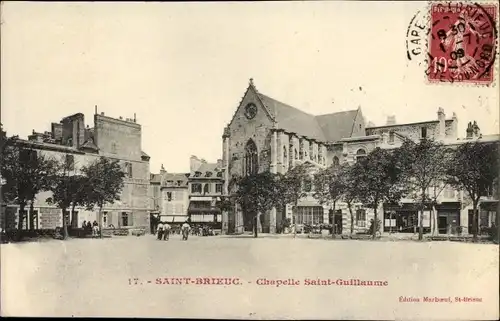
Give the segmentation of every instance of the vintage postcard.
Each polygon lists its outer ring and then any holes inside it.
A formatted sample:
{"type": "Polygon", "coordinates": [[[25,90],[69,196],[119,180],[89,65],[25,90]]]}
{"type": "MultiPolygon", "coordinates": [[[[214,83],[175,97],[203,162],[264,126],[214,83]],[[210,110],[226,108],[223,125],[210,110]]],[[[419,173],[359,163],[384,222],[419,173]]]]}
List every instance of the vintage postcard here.
{"type": "Polygon", "coordinates": [[[224,319],[485,320],[499,319],[499,41],[499,4],[495,1],[310,1],[256,2],[1,2],[1,12],[1,217],[1,315],[41,317],[130,317],[224,319]]]}

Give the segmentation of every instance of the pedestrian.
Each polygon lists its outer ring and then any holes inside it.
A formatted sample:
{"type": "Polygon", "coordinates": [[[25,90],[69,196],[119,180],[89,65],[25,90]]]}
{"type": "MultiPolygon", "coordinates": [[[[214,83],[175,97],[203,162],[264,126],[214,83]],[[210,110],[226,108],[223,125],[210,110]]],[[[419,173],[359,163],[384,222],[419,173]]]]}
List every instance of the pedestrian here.
{"type": "Polygon", "coordinates": [[[92,226],[90,221],[87,222],[86,230],[86,234],[91,234],[92,232],[92,226]]]}
{"type": "Polygon", "coordinates": [[[170,230],[171,232],[171,226],[167,223],[166,222],[163,226],[163,240],[169,240],[170,230]]]}
{"type": "Polygon", "coordinates": [[[163,222],[160,221],[158,224],[157,229],[157,238],[158,240],[162,240],[163,234],[164,229],[163,222]]]}
{"type": "Polygon", "coordinates": [[[98,224],[96,220],[94,220],[94,222],[92,224],[92,231],[93,231],[92,235],[96,237],[97,237],[99,232],[99,228],[98,224]]]}
{"type": "Polygon", "coordinates": [[[190,229],[190,227],[188,223],[186,221],[182,226],[182,238],[183,240],[187,240],[189,235],[190,229]]]}

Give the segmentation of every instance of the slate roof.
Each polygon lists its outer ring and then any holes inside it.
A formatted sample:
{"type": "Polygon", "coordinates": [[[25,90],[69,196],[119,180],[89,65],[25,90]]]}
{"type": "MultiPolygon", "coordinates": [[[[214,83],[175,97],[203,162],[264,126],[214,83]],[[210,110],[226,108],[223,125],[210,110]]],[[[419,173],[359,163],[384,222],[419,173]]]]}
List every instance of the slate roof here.
{"type": "Polygon", "coordinates": [[[176,182],[181,181],[181,187],[187,186],[188,182],[188,178],[185,173],[165,173],[164,176],[163,180],[163,184],[164,186],[168,186],[167,182],[171,180],[174,184],[174,186],[178,186],[176,182]]]}
{"type": "Polygon", "coordinates": [[[222,168],[218,167],[218,163],[202,163],[199,168],[191,172],[190,178],[198,179],[201,178],[221,178],[217,176],[218,172],[222,171],[222,168]],[[195,177],[195,172],[200,172],[202,176],[196,177],[195,177]],[[212,173],[210,177],[206,177],[206,176],[207,171],[208,172],[212,173]]]}
{"type": "Polygon", "coordinates": [[[352,136],[352,133],[355,119],[358,113],[358,110],[349,110],[351,111],[346,111],[316,116],[316,118],[325,136],[326,140],[332,142],[340,140],[343,138],[347,138],[352,136]]]}
{"type": "Polygon", "coordinates": [[[351,137],[354,123],[359,110],[353,110],[321,115],[316,116],[302,111],[301,110],[276,100],[259,92],[258,95],[262,102],[273,116],[277,122],[277,127],[281,129],[311,138],[324,142],[332,142],[337,141],[343,138],[351,137]]]}
{"type": "Polygon", "coordinates": [[[162,178],[161,174],[152,174],[151,172],[150,177],[150,182],[153,183],[161,183],[161,178],[162,178]]]}

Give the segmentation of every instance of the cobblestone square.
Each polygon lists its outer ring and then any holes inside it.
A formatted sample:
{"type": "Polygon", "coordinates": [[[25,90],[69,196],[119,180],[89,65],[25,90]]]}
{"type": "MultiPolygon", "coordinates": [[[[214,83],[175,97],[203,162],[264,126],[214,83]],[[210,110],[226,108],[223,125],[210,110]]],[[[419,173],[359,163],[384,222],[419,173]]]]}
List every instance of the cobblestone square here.
{"type": "Polygon", "coordinates": [[[86,316],[256,318],[348,318],[402,319],[418,315],[425,319],[439,314],[444,303],[400,302],[401,298],[446,297],[472,297],[481,298],[482,302],[453,303],[451,318],[469,319],[493,316],[498,310],[498,246],[494,245],[447,242],[398,242],[308,239],[263,235],[256,239],[247,236],[233,237],[190,237],[188,241],[181,241],[180,236],[175,234],[169,241],[158,241],[151,234],[141,237],[117,237],[106,239],[91,239],[2,245],[2,308],[4,315],[49,316],[86,316]],[[388,281],[386,286],[337,285],[316,285],[327,279],[336,284],[338,279],[355,284],[367,281],[388,281]]]}

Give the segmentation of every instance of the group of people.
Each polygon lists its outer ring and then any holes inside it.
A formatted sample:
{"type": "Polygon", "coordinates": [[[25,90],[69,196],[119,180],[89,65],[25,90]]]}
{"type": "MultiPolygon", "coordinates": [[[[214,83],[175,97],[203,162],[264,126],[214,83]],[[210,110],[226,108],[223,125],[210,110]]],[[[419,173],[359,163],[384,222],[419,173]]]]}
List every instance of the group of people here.
{"type": "Polygon", "coordinates": [[[92,223],[89,221],[83,221],[82,225],[82,229],[84,229],[85,233],[88,234],[92,234],[93,237],[95,237],[99,236],[99,225],[97,221],[95,219],[93,223],[92,223]]]}
{"type": "MultiPolygon", "coordinates": [[[[169,240],[169,238],[172,228],[168,223],[164,222],[159,222],[157,226],[157,239],[160,240],[169,240]]],[[[187,241],[189,233],[191,229],[188,223],[186,222],[181,226],[181,229],[182,239],[187,241]]]]}

